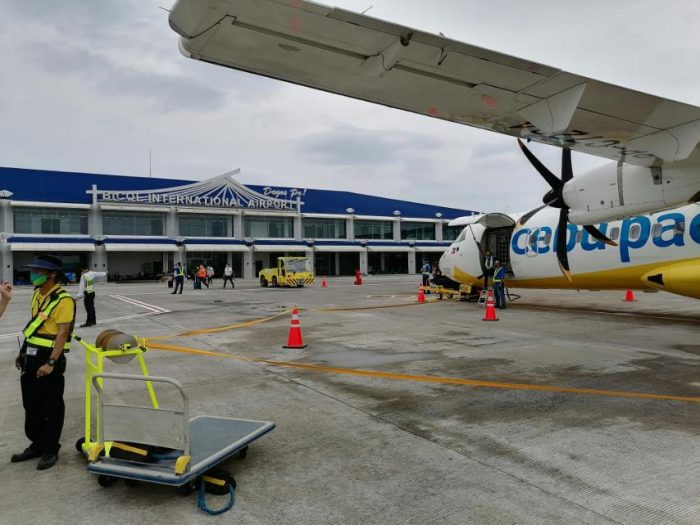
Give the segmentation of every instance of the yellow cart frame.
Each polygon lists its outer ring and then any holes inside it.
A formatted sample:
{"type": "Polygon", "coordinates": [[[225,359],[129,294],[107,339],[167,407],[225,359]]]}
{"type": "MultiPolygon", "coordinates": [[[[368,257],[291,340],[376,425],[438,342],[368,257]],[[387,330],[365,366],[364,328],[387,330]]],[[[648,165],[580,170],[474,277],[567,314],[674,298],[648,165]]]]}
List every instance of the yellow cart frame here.
{"type": "MultiPolygon", "coordinates": [[[[76,449],[87,457],[90,448],[93,443],[92,438],[92,405],[91,401],[93,377],[104,373],[104,362],[105,358],[133,355],[137,358],[143,377],[149,376],[148,371],[143,354],[147,349],[142,339],[137,339],[139,346],[124,345],[116,350],[106,350],[86,342],[76,334],[71,336],[86,349],[85,360],[85,421],[84,436],[76,442],[76,449]]],[[[160,409],[151,381],[145,381],[153,409],[160,409]]],[[[98,410],[95,416],[95,428],[100,428],[100,415],[98,410]]],[[[97,378],[98,383],[102,386],[102,378],[97,378]]]]}

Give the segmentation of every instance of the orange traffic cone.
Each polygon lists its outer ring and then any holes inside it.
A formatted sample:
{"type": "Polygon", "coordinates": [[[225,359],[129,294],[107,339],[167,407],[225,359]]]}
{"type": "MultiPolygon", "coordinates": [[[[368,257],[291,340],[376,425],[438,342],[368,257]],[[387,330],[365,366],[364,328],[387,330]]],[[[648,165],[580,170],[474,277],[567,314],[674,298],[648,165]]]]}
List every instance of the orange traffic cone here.
{"type": "Polygon", "coordinates": [[[325,275],[322,279],[322,288],[327,288],[327,283],[325,275]]]}
{"type": "Polygon", "coordinates": [[[418,303],[424,303],[425,301],[425,297],[424,292],[422,287],[419,287],[418,295],[417,300],[418,303]]]}
{"type": "Polygon", "coordinates": [[[493,296],[493,293],[490,289],[488,292],[488,296],[485,309],[485,315],[482,321],[498,321],[496,314],[495,304],[493,296]]]}
{"type": "Polygon", "coordinates": [[[300,327],[299,316],[297,308],[292,309],[292,315],[290,328],[287,345],[284,345],[283,348],[305,348],[309,345],[303,343],[302,335],[300,327]]]}
{"type": "Polygon", "coordinates": [[[625,297],[624,302],[636,302],[636,301],[633,290],[629,289],[627,289],[625,297]]]}

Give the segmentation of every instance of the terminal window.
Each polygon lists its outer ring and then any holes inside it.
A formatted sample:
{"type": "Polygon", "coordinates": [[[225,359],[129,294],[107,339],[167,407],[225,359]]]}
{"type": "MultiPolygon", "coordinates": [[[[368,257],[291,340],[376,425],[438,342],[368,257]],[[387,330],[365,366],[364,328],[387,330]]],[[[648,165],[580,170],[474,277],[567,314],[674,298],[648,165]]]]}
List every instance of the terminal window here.
{"type": "Polygon", "coordinates": [[[355,236],[356,239],[393,239],[393,221],[354,220],[355,236]]]}
{"type": "Polygon", "coordinates": [[[346,239],[346,221],[343,219],[303,219],[303,237],[311,239],[346,239]]]}
{"type": "Polygon", "coordinates": [[[461,226],[449,226],[446,224],[442,224],[443,240],[446,241],[455,241],[465,227],[461,226]]]}
{"type": "Polygon", "coordinates": [[[435,224],[431,222],[419,222],[401,221],[401,240],[435,240],[435,224]]]}
{"type": "Polygon", "coordinates": [[[39,208],[16,208],[14,211],[14,229],[15,233],[37,234],[88,234],[88,216],[86,210],[39,208]]]}
{"type": "Polygon", "coordinates": [[[255,238],[294,238],[293,227],[293,219],[290,217],[251,217],[244,217],[244,237],[255,238]]]}
{"type": "Polygon", "coordinates": [[[179,235],[187,237],[227,237],[228,235],[230,218],[228,216],[216,215],[204,215],[190,214],[184,215],[179,216],[179,235]]]}
{"type": "Polygon", "coordinates": [[[149,236],[162,236],[164,231],[164,218],[162,214],[158,213],[130,212],[113,212],[105,211],[103,214],[103,233],[106,235],[149,236]]]}

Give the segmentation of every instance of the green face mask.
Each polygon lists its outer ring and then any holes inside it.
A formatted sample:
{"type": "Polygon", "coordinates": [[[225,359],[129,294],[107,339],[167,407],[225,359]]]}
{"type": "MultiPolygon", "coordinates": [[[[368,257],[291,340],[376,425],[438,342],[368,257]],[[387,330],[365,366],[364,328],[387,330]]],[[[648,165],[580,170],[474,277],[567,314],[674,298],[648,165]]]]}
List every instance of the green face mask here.
{"type": "Polygon", "coordinates": [[[30,271],[30,279],[33,285],[36,286],[41,286],[46,283],[48,279],[48,275],[47,274],[43,274],[37,273],[32,271],[31,273],[30,271]]]}

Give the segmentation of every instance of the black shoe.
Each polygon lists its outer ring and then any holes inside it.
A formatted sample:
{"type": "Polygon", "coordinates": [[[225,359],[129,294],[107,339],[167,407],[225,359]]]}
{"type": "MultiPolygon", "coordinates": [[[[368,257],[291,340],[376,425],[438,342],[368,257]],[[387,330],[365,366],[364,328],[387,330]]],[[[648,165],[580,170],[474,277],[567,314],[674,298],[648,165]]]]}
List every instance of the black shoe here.
{"type": "Polygon", "coordinates": [[[58,453],[47,453],[42,455],[37,465],[37,470],[45,470],[50,468],[55,465],[58,460],[58,453]]]}
{"type": "Polygon", "coordinates": [[[176,292],[172,292],[171,294],[176,294],[176,292]]]}
{"type": "Polygon", "coordinates": [[[89,323],[87,322],[82,324],[81,323],[80,327],[90,327],[95,325],[97,323],[89,323]]]}
{"type": "Polygon", "coordinates": [[[23,452],[11,455],[11,462],[14,463],[26,461],[38,457],[42,456],[41,452],[38,451],[31,446],[28,446],[23,452]]]}

